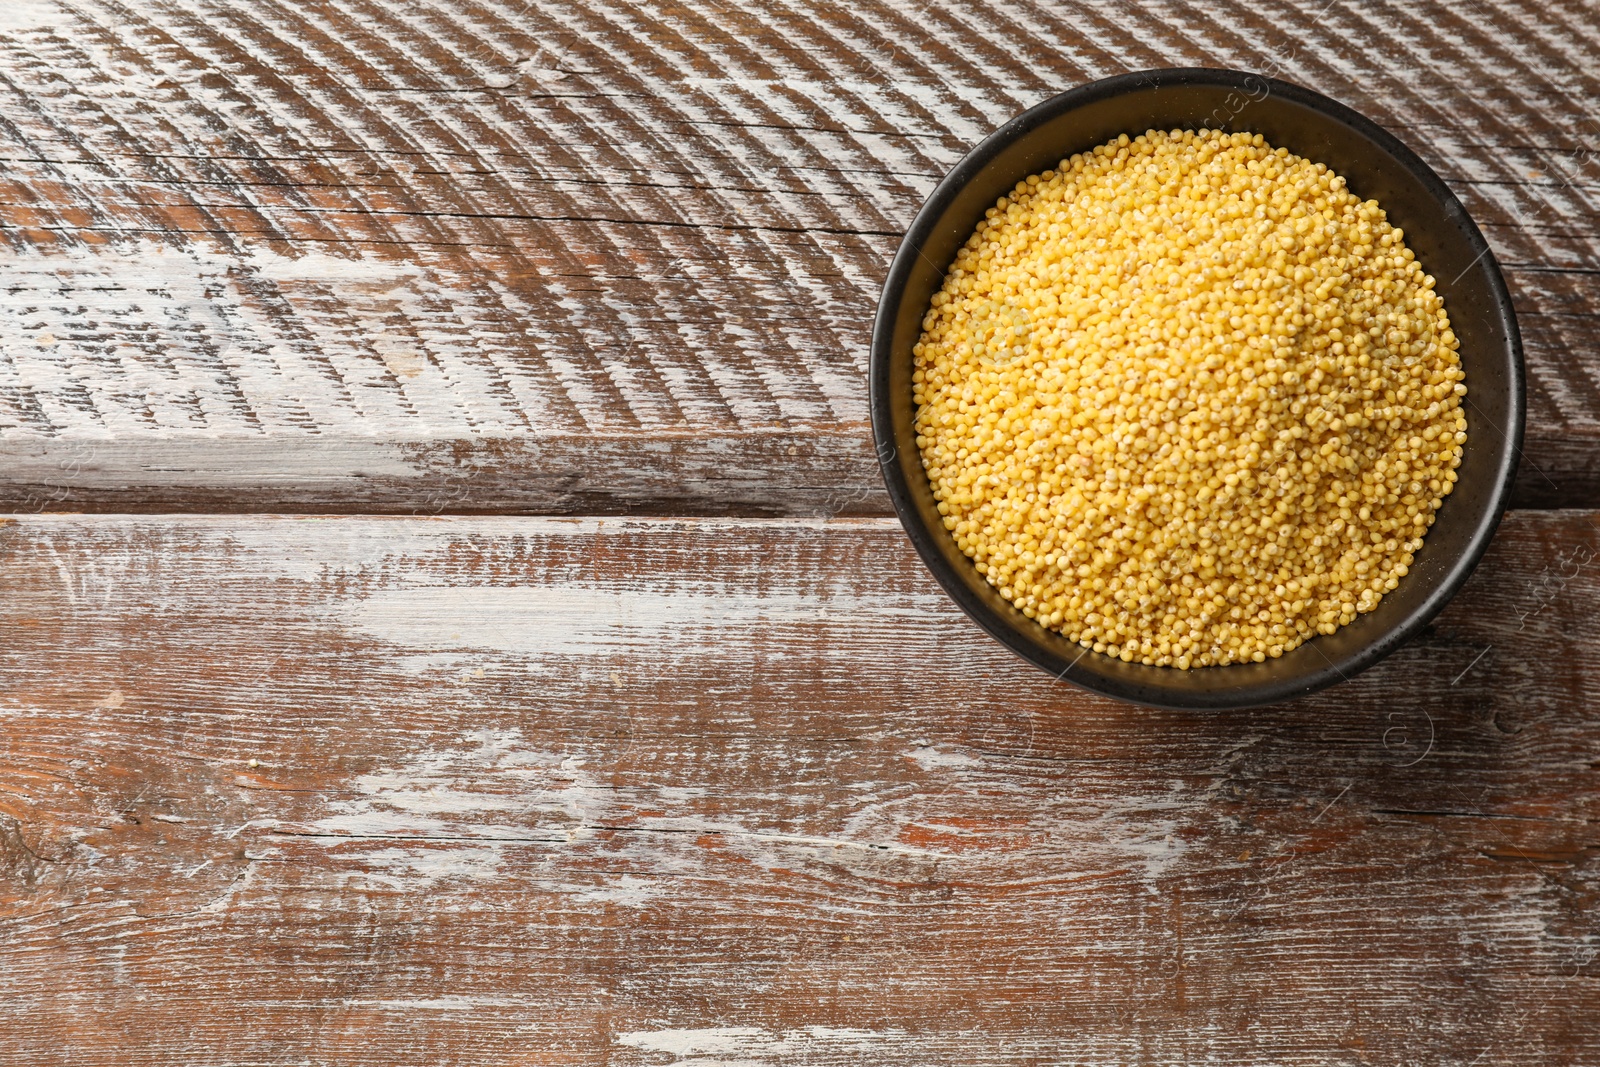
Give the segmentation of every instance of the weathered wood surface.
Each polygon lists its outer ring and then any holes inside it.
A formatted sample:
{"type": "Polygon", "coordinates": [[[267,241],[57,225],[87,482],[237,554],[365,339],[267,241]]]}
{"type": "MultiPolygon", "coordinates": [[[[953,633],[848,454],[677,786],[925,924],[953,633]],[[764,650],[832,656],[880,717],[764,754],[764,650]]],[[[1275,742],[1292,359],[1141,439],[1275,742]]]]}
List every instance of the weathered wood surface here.
{"type": "Polygon", "coordinates": [[[1545,507],[1600,501],[1600,32],[1600,9],[1588,2],[1186,4],[1168,0],[952,6],[916,2],[569,4],[537,0],[341,0],[337,2],[5,0],[0,20],[0,504],[15,509],[290,508],[300,510],[838,513],[885,511],[864,422],[866,330],[887,260],[919,201],[965,149],[1008,116],[1084,79],[1161,64],[1223,64],[1275,73],[1342,98],[1395,131],[1443,174],[1485,229],[1513,288],[1530,355],[1531,418],[1520,502],[1545,507]]]}
{"type": "MultiPolygon", "coordinates": [[[[1371,673],[1295,706],[1211,716],[1150,712],[1082,695],[1021,664],[953,612],[890,521],[24,516],[0,528],[0,1064],[367,1064],[1584,1064],[1600,1060],[1600,619],[1600,511],[1513,513],[1477,577],[1433,628],[1371,673]]],[[[0,4],[0,507],[14,509],[880,515],[886,511],[865,423],[866,327],[896,238],[936,179],[989,128],[1053,92],[1096,76],[1163,64],[1221,64],[1272,72],[1351,102],[1411,143],[1463,197],[1505,265],[1529,347],[1531,419],[1519,503],[1548,508],[1600,502],[1600,10],[1591,3],[1184,4],[1169,0],[1010,5],[671,3],[2,0],[0,4]]]]}
{"type": "Polygon", "coordinates": [[[926,576],[891,519],[698,521],[497,518],[23,517],[0,531],[0,1062],[15,1064],[1034,1064],[1586,1064],[1600,1061],[1600,571],[1600,511],[1513,514],[1468,589],[1418,641],[1351,683],[1291,706],[1222,714],[1167,714],[1092,698],[1022,664],[963,619],[926,576]]]}

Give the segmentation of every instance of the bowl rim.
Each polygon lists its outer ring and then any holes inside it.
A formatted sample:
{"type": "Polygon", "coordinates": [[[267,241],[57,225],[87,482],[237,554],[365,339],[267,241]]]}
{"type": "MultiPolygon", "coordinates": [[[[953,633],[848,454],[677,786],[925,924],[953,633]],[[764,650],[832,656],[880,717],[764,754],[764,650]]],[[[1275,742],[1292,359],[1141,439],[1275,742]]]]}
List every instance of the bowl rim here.
{"type": "MultiPolygon", "coordinates": [[[[1380,661],[1430,623],[1464,585],[1484,555],[1506,509],[1522,452],[1526,405],[1525,362],[1514,308],[1495,254],[1459,200],[1432,168],[1395,136],[1350,107],[1313,90],[1261,74],[1225,68],[1177,67],[1135,71],[1091,81],[1050,97],[1006,121],[965,154],[934,187],[907,228],[887,271],[872,328],[869,361],[869,408],[876,453],[889,498],[916,551],[939,584],[970,619],[1025,660],[1079,688],[1132,703],[1172,710],[1228,710],[1266,705],[1302,697],[1347,679],[1380,661]],[[1123,685],[1078,668],[1085,655],[1100,655],[1085,648],[1062,669],[1041,657],[1036,646],[1025,641],[1013,619],[1002,616],[970,590],[940,549],[950,534],[925,522],[899,459],[889,385],[894,331],[908,279],[930,236],[963,188],[1003,151],[1044,123],[1074,110],[1129,92],[1188,84],[1278,96],[1322,114],[1374,142],[1417,180],[1460,228],[1477,257],[1468,267],[1481,266],[1506,326],[1506,351],[1513,367],[1506,400],[1506,424],[1494,423],[1505,439],[1490,493],[1467,543],[1427,598],[1389,628],[1336,662],[1319,649],[1326,665],[1309,673],[1232,688],[1190,692],[1171,690],[1172,700],[1151,698],[1149,688],[1123,685]]],[[[1226,671],[1244,664],[1195,669],[1226,671]]]]}

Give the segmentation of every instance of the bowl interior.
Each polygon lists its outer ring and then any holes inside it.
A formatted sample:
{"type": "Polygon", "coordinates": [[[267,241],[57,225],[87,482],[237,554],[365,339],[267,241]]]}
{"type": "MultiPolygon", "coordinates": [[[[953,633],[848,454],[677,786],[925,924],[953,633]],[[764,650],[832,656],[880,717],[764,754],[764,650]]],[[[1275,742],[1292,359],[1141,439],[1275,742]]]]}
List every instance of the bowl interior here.
{"type": "Polygon", "coordinates": [[[890,494],[919,553],[955,601],[992,635],[1046,670],[1106,695],[1164,707],[1240,707],[1292,698],[1344,679],[1374,663],[1425,625],[1467,578],[1494,533],[1515,472],[1524,418],[1521,348],[1511,304],[1494,257],[1460,203],[1433,172],[1389,133],[1342,105],[1298,86],[1238,71],[1164,70],[1119,76],[1066,92],[1013,119],[965,157],[939,185],[909,229],[889,273],[874,332],[871,373],[873,426],[890,494]],[[1090,651],[1031,621],[990,587],[942,526],[915,441],[911,384],[912,353],[927,307],[957,251],[995,200],[1021,179],[1124,133],[1199,127],[1251,132],[1343,175],[1356,196],[1378,200],[1436,284],[1457,335],[1466,378],[1468,438],[1455,490],[1444,502],[1407,577],[1373,610],[1331,635],[1318,636],[1274,661],[1184,670],[1128,663],[1090,651]]]}

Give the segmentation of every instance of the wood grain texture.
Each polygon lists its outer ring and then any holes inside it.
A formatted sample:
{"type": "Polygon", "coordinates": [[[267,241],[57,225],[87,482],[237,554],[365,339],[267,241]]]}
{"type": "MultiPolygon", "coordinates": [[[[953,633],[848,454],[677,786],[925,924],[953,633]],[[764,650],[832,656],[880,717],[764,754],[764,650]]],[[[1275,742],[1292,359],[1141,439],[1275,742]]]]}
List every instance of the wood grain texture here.
{"type": "Polygon", "coordinates": [[[1162,713],[1090,698],[1021,663],[965,621],[931,583],[892,521],[26,517],[0,528],[0,932],[0,1062],[20,1064],[1089,1064],[1172,1063],[1573,1065],[1600,1061],[1600,719],[1600,511],[1514,514],[1468,588],[1421,638],[1358,679],[1293,705],[1222,714],[1162,713]]]}
{"type": "Polygon", "coordinates": [[[1600,500],[1600,119],[1600,11],[1591,2],[1375,4],[1135,0],[959,6],[918,2],[565,4],[534,0],[228,0],[7,0],[0,18],[0,500],[11,508],[215,508],[812,513],[885,510],[864,422],[867,328],[889,255],[922,198],[965,149],[1009,116],[1063,88],[1118,71],[1170,64],[1230,65],[1274,73],[1343,99],[1395,131],[1443,174],[1484,228],[1508,276],[1528,344],[1532,412],[1519,503],[1546,507],[1600,500]],[[768,467],[767,484],[701,477],[744,449],[743,465],[768,467]]]}

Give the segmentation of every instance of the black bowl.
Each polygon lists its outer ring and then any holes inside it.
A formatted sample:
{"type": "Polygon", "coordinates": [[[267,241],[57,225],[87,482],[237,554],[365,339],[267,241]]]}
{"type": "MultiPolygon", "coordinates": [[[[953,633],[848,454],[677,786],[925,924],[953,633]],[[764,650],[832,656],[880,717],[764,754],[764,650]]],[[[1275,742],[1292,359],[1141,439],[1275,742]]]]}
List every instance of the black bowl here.
{"type": "Polygon", "coordinates": [[[1276,702],[1311,693],[1369,667],[1424,627],[1462,586],[1485,551],[1504,509],[1519,457],[1525,406],[1521,344],[1512,306],[1495,258],[1461,204],[1432,170],[1393,136],[1351,109],[1308,89],[1246,72],[1211,69],[1168,69],[1127,74],[1098,81],[1058,95],[1014,118],[978,145],[940,182],[913,221],[890,267],[874,325],[870,365],[870,402],[873,427],[888,492],[918,553],[956,603],[994,637],[1039,667],[1090,690],[1129,701],[1169,708],[1238,708],[1276,702]],[[911,375],[922,318],[956,253],[989,207],[1018,181],[1124,133],[1199,127],[1260,133],[1273,145],[1333,168],[1359,197],[1378,200],[1436,284],[1457,335],[1466,378],[1468,438],[1455,489],[1441,507],[1407,576],[1371,611],[1331,635],[1318,636],[1275,660],[1186,670],[1139,665],[1092,652],[1029,619],[991,588],[943,528],[915,441],[911,375]]]}

